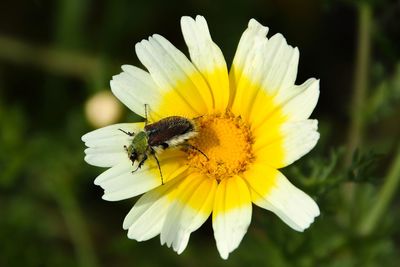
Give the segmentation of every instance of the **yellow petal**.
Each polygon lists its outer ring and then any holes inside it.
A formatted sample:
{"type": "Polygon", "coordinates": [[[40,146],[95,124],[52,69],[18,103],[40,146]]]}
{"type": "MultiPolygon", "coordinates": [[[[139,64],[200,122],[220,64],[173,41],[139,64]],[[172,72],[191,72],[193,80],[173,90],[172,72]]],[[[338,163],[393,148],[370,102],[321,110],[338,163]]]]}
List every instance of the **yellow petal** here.
{"type": "Polygon", "coordinates": [[[207,219],[211,213],[213,205],[215,192],[217,187],[216,181],[195,173],[195,174],[190,175],[180,183],[169,210],[161,232],[161,244],[167,244],[168,247],[172,247],[179,255],[186,247],[191,233],[199,228],[207,219]]]}
{"type": "Polygon", "coordinates": [[[142,196],[140,198],[126,216],[123,223],[123,228],[128,230],[128,237],[140,241],[147,240],[154,237],[160,233],[172,202],[168,200],[173,198],[176,193],[177,186],[181,180],[177,179],[167,183],[148,192],[142,196]]]}
{"type": "Polygon", "coordinates": [[[274,124],[272,128],[265,127],[261,127],[257,132],[256,140],[253,147],[257,162],[276,168],[282,168],[289,165],[309,152],[316,144],[319,138],[319,134],[317,131],[317,120],[303,120],[305,121],[287,122],[279,126],[274,124]]]}
{"type": "Polygon", "coordinates": [[[236,176],[231,178],[223,179],[218,186],[215,198],[213,213],[213,228],[218,250],[223,259],[227,259],[229,254],[238,247],[247,230],[251,220],[252,209],[249,189],[246,183],[240,177],[236,176]]]}
{"type": "Polygon", "coordinates": [[[168,41],[160,35],[154,35],[147,40],[143,40],[135,46],[137,55],[141,61],[149,71],[154,81],[158,86],[161,92],[161,102],[156,106],[149,107],[153,111],[165,117],[173,115],[177,115],[189,117],[194,117],[209,113],[213,108],[213,101],[210,89],[202,76],[184,54],[177,49],[168,41]]]}
{"type": "Polygon", "coordinates": [[[184,38],[189,50],[190,56],[193,63],[203,76],[212,90],[215,111],[220,112],[225,112],[229,99],[229,86],[227,66],[223,55],[218,46],[213,42],[205,18],[197,15],[195,20],[187,16],[181,18],[181,25],[184,38]]]}
{"type": "Polygon", "coordinates": [[[277,170],[266,165],[254,164],[243,176],[250,186],[251,198],[253,203],[261,207],[269,210],[273,212],[292,228],[298,231],[303,231],[310,226],[316,216],[320,214],[318,206],[313,199],[290,183],[284,175],[277,170]]]}
{"type": "Polygon", "coordinates": [[[233,102],[232,109],[235,113],[247,116],[254,112],[260,116],[259,109],[254,104],[258,99],[263,107],[267,109],[263,114],[268,116],[269,105],[274,103],[273,99],[279,91],[293,85],[296,77],[298,60],[299,56],[298,49],[287,45],[285,38],[280,34],[276,34],[269,39],[266,37],[267,29],[253,19],[249,23],[248,29],[243,34],[238,47],[232,66],[230,73],[231,82],[235,89],[236,94],[233,102]],[[260,91],[262,91],[262,95],[259,97],[260,91]]]}

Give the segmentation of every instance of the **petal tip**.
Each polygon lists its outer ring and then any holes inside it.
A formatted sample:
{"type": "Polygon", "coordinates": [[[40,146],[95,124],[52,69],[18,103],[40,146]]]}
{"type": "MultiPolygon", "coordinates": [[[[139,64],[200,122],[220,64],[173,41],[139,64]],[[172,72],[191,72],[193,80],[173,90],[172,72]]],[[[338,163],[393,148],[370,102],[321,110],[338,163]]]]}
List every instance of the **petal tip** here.
{"type": "Polygon", "coordinates": [[[223,250],[219,248],[218,247],[218,251],[220,255],[220,256],[223,260],[227,260],[229,256],[229,252],[227,250],[223,250]]]}
{"type": "Polygon", "coordinates": [[[81,135],[81,139],[83,142],[87,142],[88,138],[88,133],[84,134],[82,137],[81,135]]]}
{"type": "Polygon", "coordinates": [[[263,25],[256,20],[256,19],[253,18],[249,20],[248,27],[249,29],[253,29],[261,35],[266,36],[268,32],[269,28],[263,25]]]}
{"type": "Polygon", "coordinates": [[[180,20],[181,25],[187,23],[189,23],[195,20],[190,16],[182,16],[180,20]]]}
{"type": "Polygon", "coordinates": [[[200,15],[196,15],[195,19],[197,20],[195,21],[206,21],[204,16],[200,15]]]}
{"type": "MultiPolygon", "coordinates": [[[[123,230],[129,230],[130,227],[131,227],[132,223],[129,221],[127,217],[129,216],[126,216],[123,222],[122,226],[123,230]]],[[[127,235],[129,239],[129,231],[128,231],[127,235]]]]}
{"type": "Polygon", "coordinates": [[[95,185],[100,186],[101,182],[101,178],[100,177],[101,175],[97,177],[93,182],[95,185]]]}

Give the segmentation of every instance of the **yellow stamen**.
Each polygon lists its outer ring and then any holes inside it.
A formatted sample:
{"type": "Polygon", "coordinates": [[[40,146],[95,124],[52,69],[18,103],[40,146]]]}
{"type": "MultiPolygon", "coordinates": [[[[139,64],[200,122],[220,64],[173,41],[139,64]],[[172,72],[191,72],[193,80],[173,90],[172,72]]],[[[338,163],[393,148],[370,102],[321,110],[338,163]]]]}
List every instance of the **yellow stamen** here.
{"type": "Polygon", "coordinates": [[[195,119],[198,129],[198,135],[189,142],[192,145],[207,155],[208,159],[203,155],[197,151],[192,149],[188,150],[188,162],[189,166],[195,168],[202,173],[219,181],[244,171],[253,158],[252,149],[252,138],[249,126],[239,117],[235,117],[232,113],[228,112],[224,114],[205,115],[195,119]]]}

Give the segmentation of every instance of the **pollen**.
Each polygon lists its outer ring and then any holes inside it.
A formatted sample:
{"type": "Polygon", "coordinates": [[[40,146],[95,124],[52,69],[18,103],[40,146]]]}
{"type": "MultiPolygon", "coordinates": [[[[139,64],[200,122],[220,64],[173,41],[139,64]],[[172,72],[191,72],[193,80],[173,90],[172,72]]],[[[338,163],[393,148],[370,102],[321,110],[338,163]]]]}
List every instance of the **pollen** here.
{"type": "Polygon", "coordinates": [[[190,140],[190,144],[196,148],[188,150],[188,162],[189,166],[211,178],[215,178],[218,182],[227,177],[228,178],[245,171],[247,167],[253,160],[252,146],[253,140],[249,126],[239,117],[234,116],[231,112],[221,114],[205,115],[195,119],[197,126],[198,135],[194,138],[190,140]],[[196,149],[200,150],[204,155],[198,151],[196,149]]]}

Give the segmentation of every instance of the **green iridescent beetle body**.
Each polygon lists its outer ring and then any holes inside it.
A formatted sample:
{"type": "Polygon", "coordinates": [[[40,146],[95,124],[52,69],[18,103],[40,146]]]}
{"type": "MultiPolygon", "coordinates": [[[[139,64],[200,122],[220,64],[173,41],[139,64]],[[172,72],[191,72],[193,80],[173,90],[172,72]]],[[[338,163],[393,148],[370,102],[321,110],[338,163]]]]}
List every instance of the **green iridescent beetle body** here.
{"type": "Polygon", "coordinates": [[[148,139],[146,132],[142,131],[135,135],[131,134],[130,135],[134,136],[131,143],[128,147],[125,147],[126,152],[127,151],[129,159],[132,161],[132,165],[135,161],[138,161],[140,166],[137,167],[140,168],[147,158],[148,150],[149,150],[148,139]]]}
{"type": "Polygon", "coordinates": [[[129,145],[124,147],[133,166],[138,161],[138,166],[133,172],[139,169],[146,161],[149,155],[153,156],[157,163],[159,168],[162,182],[163,184],[163,179],[160,165],[156,153],[171,147],[175,147],[180,146],[193,149],[200,152],[206,157],[206,155],[198,149],[189,144],[187,141],[197,135],[196,126],[194,121],[190,119],[178,116],[171,116],[162,119],[154,123],[145,126],[143,130],[137,133],[129,132],[119,128],[119,130],[130,136],[134,137],[129,145]]]}

